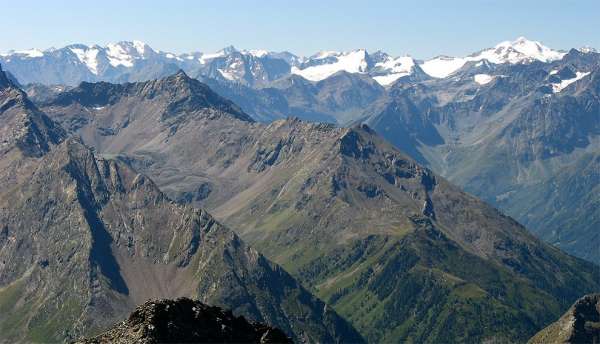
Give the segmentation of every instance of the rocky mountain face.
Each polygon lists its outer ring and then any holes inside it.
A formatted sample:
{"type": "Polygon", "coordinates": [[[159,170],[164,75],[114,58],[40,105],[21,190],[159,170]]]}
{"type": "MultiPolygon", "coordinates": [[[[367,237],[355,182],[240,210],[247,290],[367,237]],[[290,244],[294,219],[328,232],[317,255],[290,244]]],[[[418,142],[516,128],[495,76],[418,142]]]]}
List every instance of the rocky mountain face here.
{"type": "MultiPolygon", "coordinates": [[[[358,333],[331,309],[307,291],[284,270],[241,241],[238,236],[210,216],[206,211],[175,203],[162,193],[152,180],[122,162],[99,157],[77,139],[68,138],[64,130],[28,101],[27,96],[3,77],[0,92],[0,172],[0,342],[52,342],[72,339],[104,330],[148,299],[186,297],[198,298],[202,302],[232,309],[235,314],[278,327],[298,341],[319,342],[362,342],[358,333]]],[[[204,92],[201,98],[195,96],[172,99],[178,104],[166,109],[177,112],[181,108],[192,113],[206,102],[228,110],[227,116],[242,121],[243,113],[210,92],[204,92]]],[[[95,97],[109,93],[92,93],[78,100],[94,103],[95,97]]],[[[155,83],[152,88],[168,94],[161,83],[155,83]]],[[[177,85],[180,80],[176,76],[168,81],[177,85]]],[[[142,93],[142,97],[156,97],[150,93],[142,93]]],[[[167,117],[171,114],[163,108],[161,113],[167,117]]]]}
{"type": "Polygon", "coordinates": [[[561,343],[586,343],[595,344],[600,343],[600,294],[591,294],[585,296],[578,300],[574,304],[561,318],[544,329],[531,338],[528,343],[534,344],[561,343]]]}
{"type": "Polygon", "coordinates": [[[448,78],[430,80],[415,84],[396,84],[389,91],[385,99],[378,102],[365,113],[364,121],[395,145],[454,182],[513,216],[542,238],[574,254],[600,263],[599,238],[595,229],[600,226],[597,208],[600,203],[598,188],[600,181],[598,159],[600,131],[600,111],[599,92],[600,54],[572,50],[560,60],[549,63],[504,64],[474,63],[464,67],[448,78]]]}
{"type": "MultiPolygon", "coordinates": [[[[170,118],[178,124],[175,131],[160,117],[171,104],[166,97],[154,97],[138,107],[127,107],[128,102],[141,103],[141,94],[105,103],[96,111],[97,104],[85,105],[72,95],[82,91],[74,88],[43,106],[46,111],[102,154],[128,163],[150,175],[167,194],[181,202],[205,206],[220,220],[238,230],[240,235],[286,269],[353,323],[367,340],[375,342],[404,341],[429,342],[452,341],[524,341],[563,312],[576,298],[600,288],[600,272],[597,266],[567,255],[533,237],[520,224],[451,184],[386,142],[367,126],[340,128],[326,124],[311,124],[297,119],[279,120],[267,125],[253,122],[234,114],[206,115],[208,108],[195,114],[179,113],[170,118]],[[125,116],[130,119],[126,128],[113,131],[109,140],[100,135],[107,127],[116,128],[125,116]],[[87,121],[73,120],[91,113],[87,121]],[[57,99],[72,99],[67,104],[57,99]]],[[[115,86],[97,83],[98,95],[115,86]]],[[[150,83],[141,83],[131,87],[146,89],[152,93],[150,83]]]]}
{"type": "Polygon", "coordinates": [[[234,316],[231,311],[225,311],[218,307],[212,307],[197,301],[185,298],[174,300],[166,300],[148,301],[142,305],[137,307],[127,320],[115,325],[112,329],[92,338],[74,341],[78,344],[125,343],[257,343],[263,344],[288,343],[293,343],[282,331],[264,324],[248,322],[245,318],[234,316]]]}

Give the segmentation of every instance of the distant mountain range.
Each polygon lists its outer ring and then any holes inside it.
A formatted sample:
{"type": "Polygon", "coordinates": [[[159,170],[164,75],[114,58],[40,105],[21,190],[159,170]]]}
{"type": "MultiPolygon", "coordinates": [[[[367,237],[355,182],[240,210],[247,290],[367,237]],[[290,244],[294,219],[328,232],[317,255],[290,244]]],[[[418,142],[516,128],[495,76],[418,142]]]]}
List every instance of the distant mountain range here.
{"type": "Polygon", "coordinates": [[[370,53],[363,49],[346,52],[323,51],[308,57],[297,56],[288,52],[273,52],[262,50],[238,50],[233,47],[227,47],[215,53],[197,53],[175,54],[156,50],[140,41],[114,43],[106,46],[74,44],[59,49],[12,51],[0,55],[0,63],[22,83],[62,84],[74,86],[83,81],[108,81],[112,82],[143,81],[168,75],[181,68],[194,78],[200,76],[236,82],[251,86],[264,86],[273,81],[292,74],[301,76],[310,81],[321,81],[340,71],[367,74],[383,86],[388,86],[399,79],[413,76],[446,77],[459,69],[468,62],[485,60],[495,64],[509,63],[513,64],[535,61],[549,62],[561,59],[565,52],[556,51],[522,37],[514,41],[508,41],[465,57],[438,57],[424,61],[418,61],[409,56],[394,57],[382,51],[370,53]]]}

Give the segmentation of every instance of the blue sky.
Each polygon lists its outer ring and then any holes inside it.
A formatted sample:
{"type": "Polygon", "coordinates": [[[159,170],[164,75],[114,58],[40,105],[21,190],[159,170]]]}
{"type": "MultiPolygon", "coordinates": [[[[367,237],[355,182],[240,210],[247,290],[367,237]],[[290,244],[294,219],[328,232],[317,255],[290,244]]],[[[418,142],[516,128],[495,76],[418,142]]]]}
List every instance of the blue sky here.
{"type": "Polygon", "coordinates": [[[212,52],[228,45],[249,49],[287,50],[302,55],[309,55],[319,50],[346,50],[365,47],[370,51],[381,49],[395,55],[409,54],[417,58],[427,58],[441,54],[452,55],[463,55],[521,36],[540,41],[556,50],[587,45],[600,48],[600,0],[486,1],[457,0],[453,1],[356,1],[352,0],[240,1],[236,0],[190,1],[173,0],[153,1],[102,0],[88,1],[54,1],[0,0],[2,24],[0,39],[0,52],[15,49],[59,47],[72,43],[101,44],[123,40],[142,40],[157,49],[179,53],[191,51],[212,52]]]}

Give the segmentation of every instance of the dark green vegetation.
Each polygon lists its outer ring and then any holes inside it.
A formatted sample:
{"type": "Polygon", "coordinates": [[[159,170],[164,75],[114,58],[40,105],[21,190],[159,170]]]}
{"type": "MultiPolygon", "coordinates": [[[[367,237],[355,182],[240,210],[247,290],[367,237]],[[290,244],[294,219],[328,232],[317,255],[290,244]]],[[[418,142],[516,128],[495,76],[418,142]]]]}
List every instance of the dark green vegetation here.
{"type": "Polygon", "coordinates": [[[239,115],[229,115],[195,99],[204,99],[197,81],[180,72],[172,77],[126,87],[136,92],[122,92],[107,83],[93,86],[99,96],[90,104],[80,101],[81,87],[66,92],[45,104],[44,110],[101,154],[129,164],[151,176],[165,192],[182,203],[192,203],[204,206],[267,256],[282,266],[354,324],[369,341],[447,342],[452,341],[524,341],[563,312],[577,297],[600,288],[600,272],[598,266],[567,255],[535,238],[522,226],[485,203],[465,193],[396,149],[368,127],[337,128],[332,125],[307,123],[294,118],[274,122],[268,125],[256,123],[239,115]],[[181,110],[173,104],[190,104],[181,110]]]}
{"type": "Polygon", "coordinates": [[[129,316],[127,320],[117,324],[112,329],[92,338],[79,340],[75,344],[97,344],[106,343],[117,344],[142,343],[146,344],[163,343],[229,343],[292,344],[291,340],[280,330],[264,324],[248,322],[245,318],[235,316],[229,311],[225,311],[218,307],[213,307],[185,298],[180,298],[176,300],[163,300],[149,301],[140,306],[129,316]]]}
{"type": "MultiPolygon", "coordinates": [[[[241,241],[237,235],[211,217],[206,211],[173,202],[159,190],[152,180],[119,161],[101,158],[77,139],[69,138],[63,129],[36,108],[0,71],[0,342],[52,342],[72,339],[104,330],[148,299],[185,296],[231,309],[237,314],[278,327],[298,341],[321,342],[362,342],[358,333],[329,307],[306,290],[284,270],[241,241]]],[[[211,93],[203,93],[205,98],[194,98],[168,108],[175,111],[214,101],[229,111],[226,115],[236,118],[232,104],[211,93]]],[[[171,120],[168,110],[163,120],[171,120]]],[[[213,114],[222,113],[215,108],[213,114]]]]}

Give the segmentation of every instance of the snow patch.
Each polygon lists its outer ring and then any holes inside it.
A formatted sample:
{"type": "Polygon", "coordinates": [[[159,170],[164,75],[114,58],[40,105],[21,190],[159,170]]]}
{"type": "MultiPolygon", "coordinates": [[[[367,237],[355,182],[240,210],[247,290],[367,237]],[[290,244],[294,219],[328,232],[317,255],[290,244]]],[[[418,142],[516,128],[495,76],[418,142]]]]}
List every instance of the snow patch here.
{"type": "Polygon", "coordinates": [[[484,85],[492,81],[494,78],[493,76],[486,74],[478,74],[474,75],[474,81],[479,84],[482,85],[484,85]]]}
{"type": "Polygon", "coordinates": [[[430,76],[437,78],[444,78],[450,75],[463,66],[468,60],[462,58],[446,57],[438,57],[427,61],[420,65],[424,72],[430,76]]]}
{"type": "Polygon", "coordinates": [[[269,55],[269,52],[265,50],[260,49],[257,49],[253,50],[249,50],[244,52],[252,56],[259,58],[265,57],[265,56],[269,55]]]}
{"type": "Polygon", "coordinates": [[[373,77],[374,80],[378,83],[383,86],[388,86],[390,85],[400,78],[404,76],[409,75],[409,73],[395,73],[397,74],[392,74],[377,76],[373,77]]]}
{"type": "Polygon", "coordinates": [[[121,65],[127,67],[133,67],[134,58],[129,54],[128,55],[127,51],[119,44],[112,43],[107,45],[107,57],[110,63],[113,67],[117,67],[121,65]]]}
{"type": "Polygon", "coordinates": [[[229,80],[234,81],[235,79],[235,75],[234,77],[233,73],[226,71],[222,69],[218,69],[218,70],[223,77],[229,80]]]}
{"type": "Polygon", "coordinates": [[[208,61],[209,60],[225,56],[226,55],[224,51],[222,50],[220,51],[215,53],[209,54],[202,54],[198,60],[201,64],[206,64],[208,61]]]}
{"type": "Polygon", "coordinates": [[[147,44],[141,41],[134,40],[133,43],[133,45],[135,49],[140,55],[144,55],[148,46],[147,44]]]}
{"type": "Polygon", "coordinates": [[[404,76],[411,75],[413,71],[415,64],[414,60],[409,56],[405,56],[396,58],[388,57],[385,61],[376,63],[374,68],[389,74],[375,76],[373,79],[383,86],[387,86],[391,84],[400,78],[404,76]]]}
{"type": "Polygon", "coordinates": [[[297,67],[292,67],[291,73],[301,76],[308,80],[315,81],[319,81],[325,79],[334,74],[340,71],[345,71],[351,73],[365,73],[367,70],[366,51],[363,49],[345,53],[327,52],[321,52],[312,59],[323,59],[329,57],[335,57],[336,61],[332,63],[322,64],[301,69],[297,67]]]}
{"type": "Polygon", "coordinates": [[[576,72],[576,76],[574,78],[563,80],[559,83],[554,83],[552,84],[552,88],[554,93],[558,93],[573,83],[581,79],[590,74],[590,72],[576,72]]]}
{"type": "Polygon", "coordinates": [[[98,75],[98,61],[97,57],[99,50],[95,48],[88,49],[76,48],[69,49],[76,55],[80,62],[87,66],[91,73],[98,75]]]}
{"type": "Polygon", "coordinates": [[[30,49],[26,50],[14,51],[15,54],[25,55],[26,57],[33,58],[42,57],[45,55],[44,54],[41,50],[37,49],[30,49]]]}

